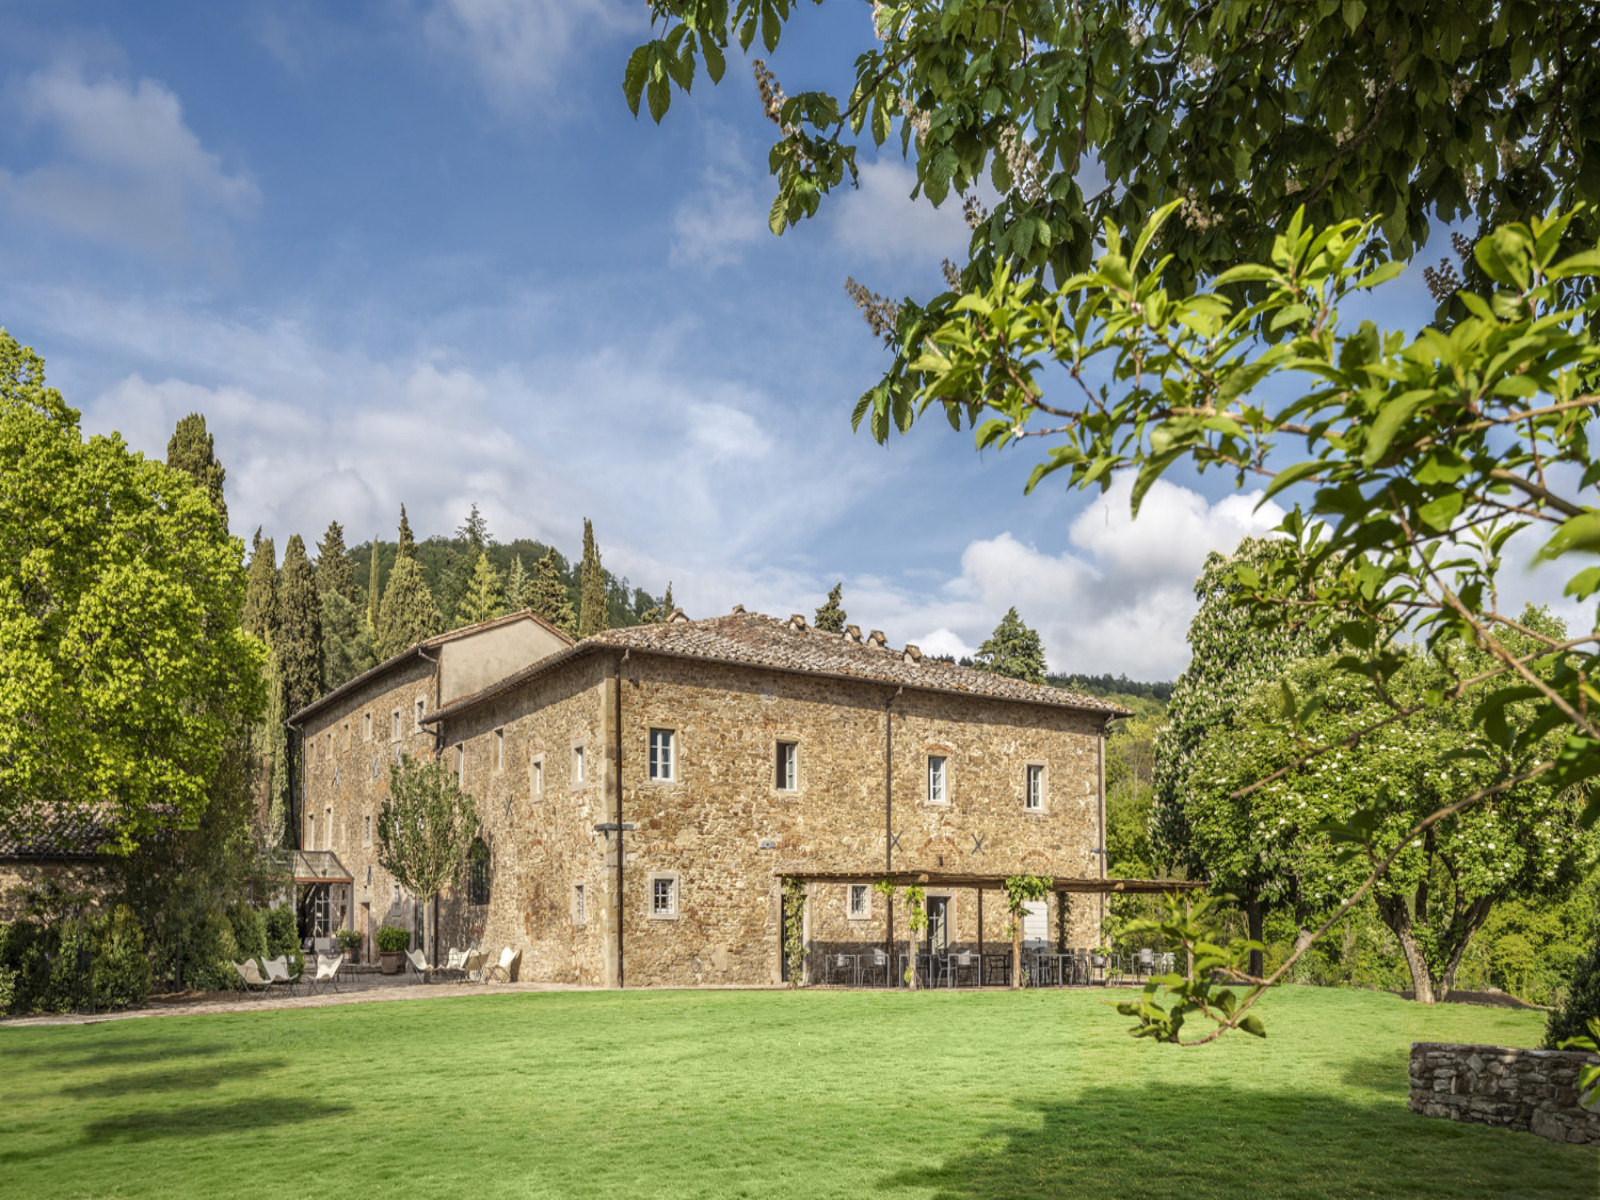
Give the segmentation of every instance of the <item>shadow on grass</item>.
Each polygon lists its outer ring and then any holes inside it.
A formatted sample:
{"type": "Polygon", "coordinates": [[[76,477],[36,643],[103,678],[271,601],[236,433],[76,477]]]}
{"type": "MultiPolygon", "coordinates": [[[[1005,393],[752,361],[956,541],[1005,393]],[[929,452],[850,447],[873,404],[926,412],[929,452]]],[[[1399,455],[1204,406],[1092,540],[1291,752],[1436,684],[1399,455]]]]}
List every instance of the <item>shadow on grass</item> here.
{"type": "Polygon", "coordinates": [[[288,1065],[287,1059],[230,1060],[225,1068],[218,1065],[199,1065],[136,1074],[132,1073],[60,1088],[58,1095],[87,1099],[116,1097],[140,1093],[152,1095],[168,1092],[183,1094],[214,1088],[223,1083],[236,1083],[288,1065]]]}
{"type": "Polygon", "coordinates": [[[929,1189],[936,1200],[1014,1200],[1015,1196],[1098,1199],[1110,1196],[1164,1193],[1194,1198],[1399,1196],[1426,1195],[1460,1200],[1592,1196],[1600,1179],[1600,1166],[1591,1148],[1555,1145],[1533,1135],[1415,1116],[1405,1109],[1403,1098],[1387,1096],[1364,1102],[1312,1092],[1263,1091],[1187,1085],[1175,1078],[1171,1085],[1087,1088],[1074,1102],[1019,1102],[1019,1123],[994,1129],[968,1152],[884,1179],[882,1188],[929,1189]]]}
{"type": "Polygon", "coordinates": [[[144,1038],[124,1037],[73,1043],[53,1041],[30,1045],[13,1046],[5,1043],[5,1031],[0,1030],[0,1053],[10,1060],[29,1060],[60,1069],[101,1066],[132,1066],[167,1061],[180,1057],[211,1057],[235,1051],[235,1047],[224,1042],[173,1043],[156,1037],[144,1038]]]}

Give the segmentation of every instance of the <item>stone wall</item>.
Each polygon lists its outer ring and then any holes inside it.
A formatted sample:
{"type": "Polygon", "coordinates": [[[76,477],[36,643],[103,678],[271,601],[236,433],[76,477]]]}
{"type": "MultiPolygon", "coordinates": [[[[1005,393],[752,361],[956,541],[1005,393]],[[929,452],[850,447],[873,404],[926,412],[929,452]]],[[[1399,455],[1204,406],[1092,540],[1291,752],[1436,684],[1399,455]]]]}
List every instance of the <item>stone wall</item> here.
{"type": "Polygon", "coordinates": [[[1600,1145],[1600,1110],[1583,1108],[1578,1101],[1577,1080],[1580,1066],[1598,1061],[1595,1055],[1572,1051],[1555,1051],[1458,1044],[1412,1043],[1410,1055],[1410,1110],[1424,1115],[1525,1130],[1554,1141],[1600,1145]]]}
{"type": "Polygon", "coordinates": [[[26,914],[30,893],[58,888],[68,892],[102,894],[106,885],[105,869],[93,859],[40,859],[0,859],[0,921],[13,921],[26,914]]]}

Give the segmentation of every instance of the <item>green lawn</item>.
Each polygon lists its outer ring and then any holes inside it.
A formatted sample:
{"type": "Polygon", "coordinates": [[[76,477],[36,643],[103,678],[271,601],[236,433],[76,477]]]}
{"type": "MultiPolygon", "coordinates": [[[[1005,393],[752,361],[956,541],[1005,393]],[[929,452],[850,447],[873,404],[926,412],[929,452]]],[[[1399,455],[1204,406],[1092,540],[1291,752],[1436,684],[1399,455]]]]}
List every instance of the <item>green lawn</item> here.
{"type": "Polygon", "coordinates": [[[1230,1197],[1586,1197],[1600,1195],[1600,1155],[1521,1134],[1416,1117],[1405,1111],[1407,1047],[1412,1039],[1537,1045],[1540,1015],[1451,1005],[1429,1011],[1384,994],[1289,987],[1266,1001],[1267,1042],[1240,1036],[1194,1051],[1132,1041],[1102,993],[938,994],[736,992],[556,993],[456,997],[305,1010],[161,1018],[76,1027],[0,1028],[0,1197],[112,1196],[366,1197],[379,1195],[565,1197],[1230,1197]]]}

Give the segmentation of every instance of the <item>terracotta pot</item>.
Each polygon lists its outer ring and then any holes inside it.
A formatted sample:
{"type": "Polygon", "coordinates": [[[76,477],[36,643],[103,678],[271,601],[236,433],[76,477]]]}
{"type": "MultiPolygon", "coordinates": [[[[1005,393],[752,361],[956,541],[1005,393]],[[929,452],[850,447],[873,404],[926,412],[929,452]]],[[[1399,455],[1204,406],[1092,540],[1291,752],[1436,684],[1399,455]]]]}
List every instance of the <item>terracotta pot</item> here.
{"type": "Polygon", "coordinates": [[[396,951],[392,952],[380,951],[381,973],[388,975],[398,974],[401,969],[402,952],[396,951]]]}

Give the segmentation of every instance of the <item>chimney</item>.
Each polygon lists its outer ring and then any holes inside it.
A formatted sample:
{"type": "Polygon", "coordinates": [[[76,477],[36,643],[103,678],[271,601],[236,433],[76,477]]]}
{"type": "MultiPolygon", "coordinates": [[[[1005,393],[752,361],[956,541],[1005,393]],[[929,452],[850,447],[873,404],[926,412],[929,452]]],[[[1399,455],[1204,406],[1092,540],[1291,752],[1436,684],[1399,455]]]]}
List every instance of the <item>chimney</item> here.
{"type": "Polygon", "coordinates": [[[867,637],[868,644],[881,648],[886,648],[886,637],[882,630],[872,630],[867,637]]]}
{"type": "Polygon", "coordinates": [[[808,631],[808,623],[802,614],[792,614],[788,623],[791,628],[798,632],[804,633],[808,631]]]}
{"type": "Polygon", "coordinates": [[[690,620],[681,608],[674,608],[666,619],[666,623],[689,623],[690,620]]]}
{"type": "Polygon", "coordinates": [[[916,663],[920,662],[923,656],[919,647],[914,644],[907,643],[904,648],[904,661],[911,663],[916,663]]]}
{"type": "Polygon", "coordinates": [[[746,613],[746,608],[741,604],[735,604],[730,612],[735,615],[741,615],[746,613]]]}
{"type": "Polygon", "coordinates": [[[862,634],[859,626],[854,624],[850,624],[844,627],[842,635],[846,640],[851,642],[860,643],[862,639],[862,634]]]}

